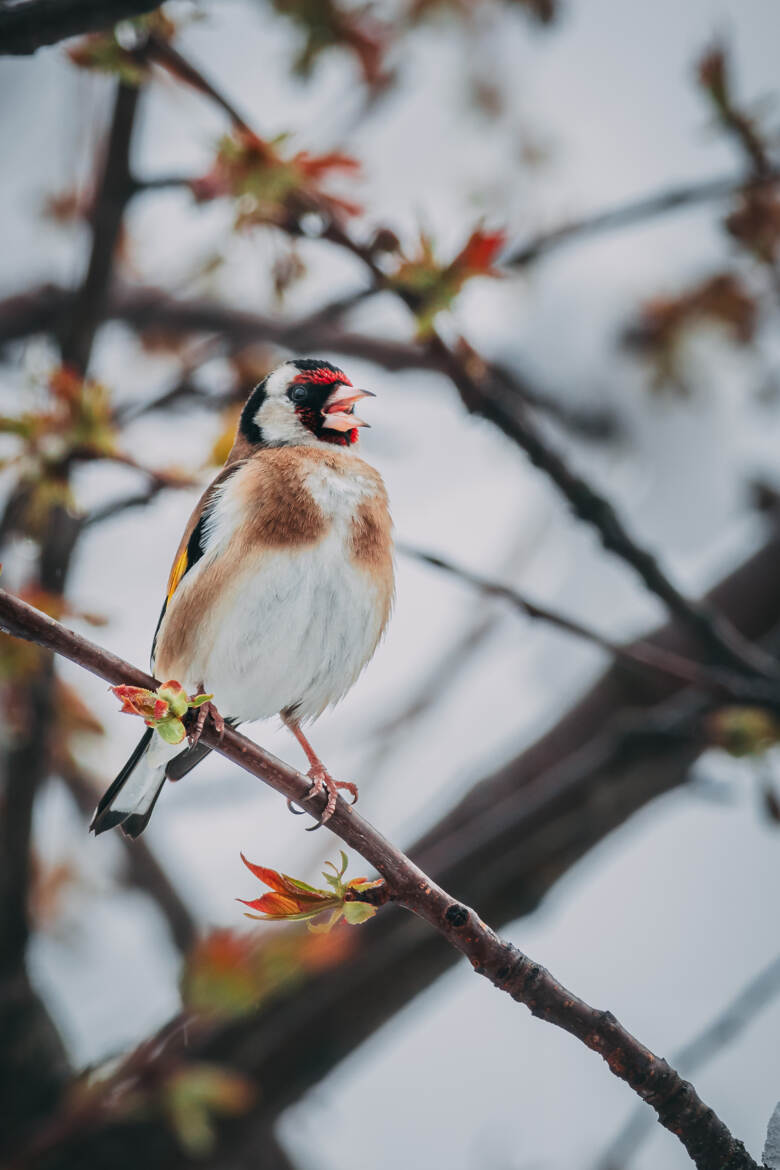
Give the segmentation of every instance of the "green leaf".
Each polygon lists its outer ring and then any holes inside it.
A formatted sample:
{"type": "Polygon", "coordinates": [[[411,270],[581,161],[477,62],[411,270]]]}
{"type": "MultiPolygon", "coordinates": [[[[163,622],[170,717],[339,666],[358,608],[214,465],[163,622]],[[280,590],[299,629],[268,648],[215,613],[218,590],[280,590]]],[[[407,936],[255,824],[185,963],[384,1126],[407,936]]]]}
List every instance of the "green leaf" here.
{"type": "Polygon", "coordinates": [[[189,708],[197,708],[210,701],[214,698],[213,694],[199,694],[189,700],[189,708]]]}
{"type": "Polygon", "coordinates": [[[344,903],[343,911],[346,922],[351,925],[358,925],[372,917],[376,914],[376,908],[369,904],[357,901],[353,901],[344,903]]]}
{"type": "Polygon", "coordinates": [[[155,725],[157,732],[166,743],[173,745],[179,745],[184,739],[186,734],[184,725],[180,719],[176,718],[169,718],[161,721],[155,725]]]}

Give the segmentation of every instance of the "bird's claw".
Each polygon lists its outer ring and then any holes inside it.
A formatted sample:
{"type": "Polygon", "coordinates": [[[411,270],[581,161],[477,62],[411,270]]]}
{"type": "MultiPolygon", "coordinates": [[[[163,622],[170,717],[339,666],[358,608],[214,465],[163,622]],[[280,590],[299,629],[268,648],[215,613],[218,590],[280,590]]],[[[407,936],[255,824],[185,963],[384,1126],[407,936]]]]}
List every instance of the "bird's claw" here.
{"type": "MultiPolygon", "coordinates": [[[[334,780],[323,766],[313,765],[307,774],[312,781],[310,789],[306,796],[302,797],[299,803],[307,802],[324,792],[327,792],[327,802],[322,815],[318,823],[306,831],[314,831],[319,828],[330,819],[335,809],[337,797],[339,790],[345,790],[352,798],[350,803],[354,804],[358,798],[358,790],[356,784],[349,782],[339,782],[334,780]]],[[[295,807],[292,801],[288,800],[288,809],[296,815],[300,815],[304,810],[295,807]]]]}
{"type": "Polygon", "coordinates": [[[190,746],[195,746],[201,738],[207,719],[210,717],[219,738],[223,736],[225,728],[225,721],[212,701],[207,701],[198,708],[197,715],[194,725],[187,735],[190,746]]]}

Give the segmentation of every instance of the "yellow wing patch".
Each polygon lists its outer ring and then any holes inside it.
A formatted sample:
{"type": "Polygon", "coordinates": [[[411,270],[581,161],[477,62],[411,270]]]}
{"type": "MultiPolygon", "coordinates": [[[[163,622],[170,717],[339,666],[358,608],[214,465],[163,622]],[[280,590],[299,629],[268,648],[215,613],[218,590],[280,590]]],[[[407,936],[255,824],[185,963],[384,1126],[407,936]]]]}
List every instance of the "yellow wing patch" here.
{"type": "Polygon", "coordinates": [[[167,600],[169,601],[185,573],[188,566],[187,548],[185,547],[173,565],[168,582],[167,595],[167,600]]]}

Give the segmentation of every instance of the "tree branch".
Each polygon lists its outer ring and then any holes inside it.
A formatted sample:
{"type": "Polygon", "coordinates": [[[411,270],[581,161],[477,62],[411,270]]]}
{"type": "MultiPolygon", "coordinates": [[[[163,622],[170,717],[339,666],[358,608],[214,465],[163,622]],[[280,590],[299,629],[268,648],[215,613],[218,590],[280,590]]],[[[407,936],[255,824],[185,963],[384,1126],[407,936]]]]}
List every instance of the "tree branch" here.
{"type": "MultiPolygon", "coordinates": [[[[603,1057],[614,1074],[624,1080],[657,1111],[660,1123],[678,1136],[699,1170],[759,1170],[743,1146],[688,1084],[665,1062],[642,1045],[608,1012],[598,1011],[570,993],[553,976],[487,927],[472,909],[456,901],[340,798],[328,827],[377,869],[387,885],[387,896],[428,923],[471,962],[474,969],[538,1017],[565,1029],[603,1057]]],[[[0,590],[0,628],[64,656],[110,682],[156,687],[157,681],[5,592],[0,590]]],[[[297,804],[308,794],[311,781],[229,728],[221,737],[209,726],[204,733],[205,743],[297,804]]],[[[326,800],[320,799],[312,813],[321,815],[326,800]]]]}
{"type": "Polygon", "coordinates": [[[478,379],[472,376],[463,362],[435,335],[429,346],[443,373],[447,374],[458,390],[466,408],[487,418],[522,447],[533,464],[551,478],[578,518],[595,527],[604,546],[633,568],[649,591],[663,601],[669,612],[691,631],[699,642],[708,649],[715,661],[739,670],[777,678],[778,666],[773,659],[746,643],[723,617],[706,604],[687,598],[664,574],[654,556],[631,537],[609,500],[568,467],[562,456],[549,445],[527,415],[506,395],[499,396],[487,375],[478,379]]]}
{"type": "Polygon", "coordinates": [[[552,252],[578,240],[620,229],[660,217],[676,210],[730,197],[750,188],[772,183],[780,178],[780,167],[772,167],[769,173],[760,178],[748,175],[739,177],[725,176],[662,190],[588,216],[577,219],[551,230],[540,233],[523,244],[513,247],[501,260],[501,266],[519,268],[528,266],[552,252]]]}
{"type": "MultiPolygon", "coordinates": [[[[330,310],[291,320],[236,309],[211,300],[180,300],[157,288],[118,288],[102,303],[103,320],[122,320],[140,332],[155,326],[179,334],[218,334],[236,348],[256,342],[267,342],[292,351],[324,351],[368,361],[390,371],[439,370],[438,363],[422,345],[350,331],[339,324],[330,310]]],[[[610,439],[619,434],[619,425],[609,413],[599,409],[573,408],[557,396],[534,387],[523,375],[502,365],[490,363],[489,369],[505,395],[516,397],[574,432],[589,438],[610,439]]],[[[71,312],[73,292],[48,284],[0,301],[0,347],[36,333],[58,331],[61,321],[71,312]]],[[[149,408],[161,408],[181,396],[178,385],[157,398],[149,408]]]]}
{"type": "Polygon", "coordinates": [[[120,84],[117,90],[100,187],[96,197],[91,217],[92,243],[87,271],[83,282],[74,299],[61,347],[63,362],[85,373],[95,334],[103,318],[102,306],[110,285],[115,250],[119,239],[121,223],[126,205],[133,191],[130,170],[130,148],[140,91],[137,87],[120,84]]]}
{"type": "MultiPolygon", "coordinates": [[[[5,806],[0,828],[0,950],[4,980],[0,1010],[8,1010],[4,1002],[20,985],[27,988],[27,1014],[31,1030],[41,1038],[39,1046],[18,1044],[3,1048],[0,1064],[0,1080],[14,1085],[14,1109],[3,1136],[7,1143],[35,1122],[41,1107],[42,1086],[49,1098],[62,1090],[64,1084],[62,1047],[55,1044],[54,1029],[42,1005],[29,988],[23,962],[29,933],[28,900],[30,855],[29,850],[34,799],[49,770],[54,707],[53,660],[46,654],[31,680],[17,688],[17,701],[26,706],[26,727],[0,754],[5,806]],[[48,1063],[40,1060],[43,1044],[52,1052],[48,1063]],[[46,1063],[46,1074],[40,1074],[40,1063],[46,1063]]],[[[93,235],[86,275],[73,299],[61,346],[62,360],[85,372],[100,314],[100,306],[109,283],[129,176],[129,153],[138,99],[137,91],[119,85],[115,97],[105,158],[101,170],[91,219],[93,235]]],[[[64,504],[54,503],[48,510],[37,560],[37,585],[50,594],[62,593],[81,525],[64,504]]],[[[68,464],[62,467],[63,480],[67,482],[68,464]]],[[[11,500],[3,524],[14,509],[11,500]]]]}
{"type": "Polygon", "coordinates": [[[396,544],[397,551],[432,567],[442,570],[487,595],[502,599],[526,615],[595,645],[627,665],[662,673],[681,682],[693,685],[719,697],[746,704],[755,704],[780,710],[780,691],[775,684],[746,678],[733,672],[709,668],[694,660],[642,640],[627,645],[616,642],[579,622],[547,607],[531,601],[514,588],[486,578],[454,564],[441,556],[402,544],[396,544]]]}
{"type": "Polygon", "coordinates": [[[51,45],[66,38],[110,27],[119,21],[148,12],[159,6],[159,0],[19,0],[15,3],[0,2],[0,55],[29,55],[41,47],[51,45]]]}
{"type": "MultiPolygon", "coordinates": [[[[687,1076],[692,1075],[721,1052],[729,1044],[780,994],[780,956],[776,956],[742,988],[718,1015],[705,1026],[700,1033],[676,1052],[673,1063],[687,1076]]],[[[624,1170],[651,1126],[652,1118],[644,1108],[638,1107],[595,1163],[595,1170],[624,1170]]]]}

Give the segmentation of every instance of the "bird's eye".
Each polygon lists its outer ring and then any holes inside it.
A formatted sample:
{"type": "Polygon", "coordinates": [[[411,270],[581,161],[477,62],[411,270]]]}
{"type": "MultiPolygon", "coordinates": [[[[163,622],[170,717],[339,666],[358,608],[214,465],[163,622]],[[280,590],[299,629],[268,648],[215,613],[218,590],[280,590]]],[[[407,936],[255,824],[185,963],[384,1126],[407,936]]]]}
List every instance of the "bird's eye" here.
{"type": "Polygon", "coordinates": [[[290,392],[290,397],[293,402],[300,404],[306,401],[308,393],[308,388],[303,385],[297,385],[292,388],[290,392]]]}

